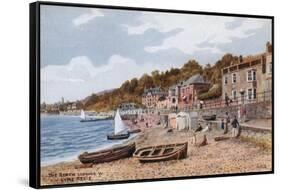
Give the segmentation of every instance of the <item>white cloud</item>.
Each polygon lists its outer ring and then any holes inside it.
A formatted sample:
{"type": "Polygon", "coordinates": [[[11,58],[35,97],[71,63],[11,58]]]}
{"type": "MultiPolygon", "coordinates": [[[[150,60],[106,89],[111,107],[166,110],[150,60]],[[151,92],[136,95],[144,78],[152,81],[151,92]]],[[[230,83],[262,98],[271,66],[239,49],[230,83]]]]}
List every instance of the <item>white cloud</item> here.
{"type": "Polygon", "coordinates": [[[225,24],[227,23],[235,21],[235,17],[210,16],[200,15],[173,14],[167,13],[154,13],[146,12],[140,17],[138,21],[142,23],[137,26],[132,26],[126,25],[127,30],[129,35],[140,35],[149,29],[155,29],[161,32],[167,32],[171,31],[175,29],[182,29],[182,31],[178,33],[163,40],[162,44],[155,46],[151,46],[145,47],[146,51],[151,53],[171,48],[176,48],[182,51],[182,52],[191,54],[196,51],[205,50],[210,50],[211,53],[220,53],[224,52],[216,47],[217,46],[213,47],[204,48],[197,45],[207,41],[216,45],[226,43],[231,43],[233,38],[246,38],[255,34],[251,31],[262,27],[266,20],[249,18],[241,19],[243,23],[239,27],[232,29],[228,29],[225,24]]]}
{"type": "Polygon", "coordinates": [[[102,17],[105,15],[99,10],[95,9],[91,9],[89,13],[85,13],[76,18],[72,21],[75,26],[79,26],[83,24],[85,24],[94,19],[98,17],[102,17]]]}
{"type": "Polygon", "coordinates": [[[64,97],[69,100],[75,100],[84,98],[91,94],[108,89],[117,88],[126,80],[136,77],[140,77],[145,73],[150,73],[155,69],[163,71],[173,66],[176,67],[175,63],[161,63],[157,64],[151,63],[146,63],[142,65],[139,65],[132,59],[118,55],[112,55],[109,59],[107,63],[99,67],[94,66],[89,58],[85,56],[74,57],[67,65],[49,65],[41,69],[41,100],[49,103],[57,101],[62,97],[64,97]]]}

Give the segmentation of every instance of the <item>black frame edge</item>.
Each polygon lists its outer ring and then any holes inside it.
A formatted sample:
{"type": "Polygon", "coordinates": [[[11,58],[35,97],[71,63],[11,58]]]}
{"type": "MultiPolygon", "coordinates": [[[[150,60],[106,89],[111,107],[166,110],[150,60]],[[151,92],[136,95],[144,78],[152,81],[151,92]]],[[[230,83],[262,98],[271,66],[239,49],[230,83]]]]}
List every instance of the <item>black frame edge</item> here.
{"type": "Polygon", "coordinates": [[[272,124],[272,144],[272,173],[275,173],[275,119],[274,121],[275,111],[274,100],[275,94],[274,96],[275,90],[275,86],[274,88],[275,81],[274,76],[275,76],[274,72],[275,64],[275,45],[274,41],[275,35],[275,28],[274,23],[275,25],[274,18],[273,16],[271,19],[272,23],[271,28],[272,32],[271,36],[272,44],[272,78],[272,124]]]}
{"type": "MultiPolygon", "coordinates": [[[[38,144],[41,141],[37,138],[39,134],[38,128],[38,108],[37,93],[39,89],[38,86],[37,73],[38,75],[38,66],[39,62],[38,57],[38,48],[39,42],[38,35],[39,33],[38,28],[39,20],[38,13],[39,3],[35,2],[29,4],[29,61],[29,118],[29,186],[35,188],[40,188],[40,155],[37,154],[40,154],[38,144]]],[[[40,107],[40,102],[39,105],[40,107]]]]}
{"type": "Polygon", "coordinates": [[[156,182],[165,181],[170,181],[192,179],[227,177],[234,177],[256,175],[275,174],[275,153],[274,130],[275,126],[274,117],[275,110],[274,101],[274,67],[275,63],[274,56],[275,58],[274,39],[274,16],[264,15],[239,14],[233,13],[208,12],[200,11],[179,10],[138,7],[115,6],[109,5],[73,3],[59,2],[41,1],[37,1],[29,4],[31,9],[29,9],[30,15],[29,22],[30,20],[30,29],[29,33],[30,41],[30,74],[29,79],[30,89],[29,101],[30,99],[29,119],[30,124],[29,133],[30,137],[29,142],[29,183],[30,187],[43,189],[48,188],[57,188],[98,185],[106,185],[130,183],[156,182]],[[218,16],[241,17],[267,19],[271,19],[272,23],[271,31],[272,37],[272,49],[273,53],[272,58],[272,133],[272,166],[271,171],[238,173],[221,174],[189,176],[166,178],[147,179],[135,180],[110,181],[102,182],[77,183],[71,184],[49,185],[41,185],[40,182],[41,175],[40,166],[40,5],[61,6],[74,7],[95,8],[112,9],[121,10],[144,11],[159,12],[203,15],[218,16]]]}
{"type": "Polygon", "coordinates": [[[42,5],[63,6],[73,7],[96,8],[109,9],[126,10],[139,11],[158,12],[171,13],[192,14],[198,15],[199,14],[213,16],[218,16],[239,17],[258,18],[263,19],[271,19],[275,16],[267,15],[260,15],[232,13],[215,12],[205,11],[194,11],[179,9],[172,9],[158,8],[138,7],[121,6],[111,5],[94,4],[80,3],[59,2],[43,1],[37,1],[38,3],[42,5]]]}

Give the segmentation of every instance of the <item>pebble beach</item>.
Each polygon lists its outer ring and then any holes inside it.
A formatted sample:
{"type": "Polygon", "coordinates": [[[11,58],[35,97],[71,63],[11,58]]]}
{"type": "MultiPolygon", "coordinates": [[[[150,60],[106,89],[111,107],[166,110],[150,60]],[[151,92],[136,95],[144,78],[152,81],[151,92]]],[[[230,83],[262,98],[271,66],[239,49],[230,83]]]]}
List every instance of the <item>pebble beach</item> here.
{"type": "MultiPolygon", "coordinates": [[[[55,164],[41,167],[41,185],[71,184],[76,183],[99,182],[131,180],[151,179],[175,177],[208,175],[225,174],[252,172],[264,172],[272,170],[272,155],[271,148],[267,148],[245,138],[231,138],[221,141],[215,141],[213,137],[222,136],[222,131],[218,129],[205,132],[194,133],[189,131],[175,131],[168,133],[166,128],[157,125],[150,128],[143,127],[141,132],[135,138],[131,140],[135,142],[137,148],[154,145],[184,142],[188,141],[188,156],[186,159],[152,163],[140,163],[136,158],[132,157],[118,160],[111,162],[92,165],[91,167],[81,167],[82,165],[78,159],[74,161],[62,162],[55,164]],[[205,146],[197,146],[203,138],[203,134],[207,136],[208,144],[205,146]]],[[[230,137],[230,133],[223,136],[230,137]]],[[[269,136],[264,138],[272,139],[269,136]]]]}

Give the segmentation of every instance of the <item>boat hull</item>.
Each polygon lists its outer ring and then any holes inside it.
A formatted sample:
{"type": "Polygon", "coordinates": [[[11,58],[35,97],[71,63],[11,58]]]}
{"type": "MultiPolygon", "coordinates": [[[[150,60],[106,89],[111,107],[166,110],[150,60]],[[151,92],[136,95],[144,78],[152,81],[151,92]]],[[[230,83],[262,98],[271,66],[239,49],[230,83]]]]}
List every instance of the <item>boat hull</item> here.
{"type": "Polygon", "coordinates": [[[183,159],[187,157],[188,142],[184,143],[175,144],[163,145],[140,148],[134,153],[134,157],[138,159],[141,163],[154,162],[165,161],[183,159]],[[172,151],[165,153],[166,150],[170,150],[168,149],[172,149],[172,151]],[[157,152],[158,150],[158,154],[157,152]]]}
{"type": "Polygon", "coordinates": [[[108,140],[116,140],[125,139],[129,138],[130,134],[129,132],[124,134],[120,134],[114,135],[116,134],[108,134],[107,137],[108,140]]]}
{"type": "Polygon", "coordinates": [[[207,116],[202,116],[203,119],[207,121],[212,121],[216,120],[216,115],[211,115],[209,116],[205,115],[207,116]]]}
{"type": "Polygon", "coordinates": [[[129,132],[130,134],[137,133],[141,132],[141,129],[133,129],[135,130],[130,130],[129,132]]]}
{"type": "Polygon", "coordinates": [[[81,163],[86,164],[94,164],[106,162],[110,162],[115,160],[131,157],[135,151],[135,143],[131,143],[131,144],[123,146],[120,146],[115,148],[98,151],[97,152],[87,153],[87,152],[80,155],[78,157],[81,163]]]}

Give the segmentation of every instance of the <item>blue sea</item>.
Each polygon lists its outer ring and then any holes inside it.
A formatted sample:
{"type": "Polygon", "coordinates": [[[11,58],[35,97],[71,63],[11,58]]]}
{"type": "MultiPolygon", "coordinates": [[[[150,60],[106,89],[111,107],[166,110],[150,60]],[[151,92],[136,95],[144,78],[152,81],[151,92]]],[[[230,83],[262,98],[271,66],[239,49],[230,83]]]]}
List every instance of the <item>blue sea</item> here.
{"type": "MultiPolygon", "coordinates": [[[[118,144],[122,144],[129,139],[113,141],[107,140],[107,134],[114,132],[113,124],[113,120],[109,120],[90,122],[80,122],[80,117],[74,116],[65,116],[57,115],[47,116],[43,115],[45,116],[41,116],[41,165],[45,165],[54,164],[63,161],[68,161],[77,159],[78,155],[88,150],[88,152],[110,147],[118,144]]],[[[134,135],[129,137],[133,138],[134,135]]]]}

